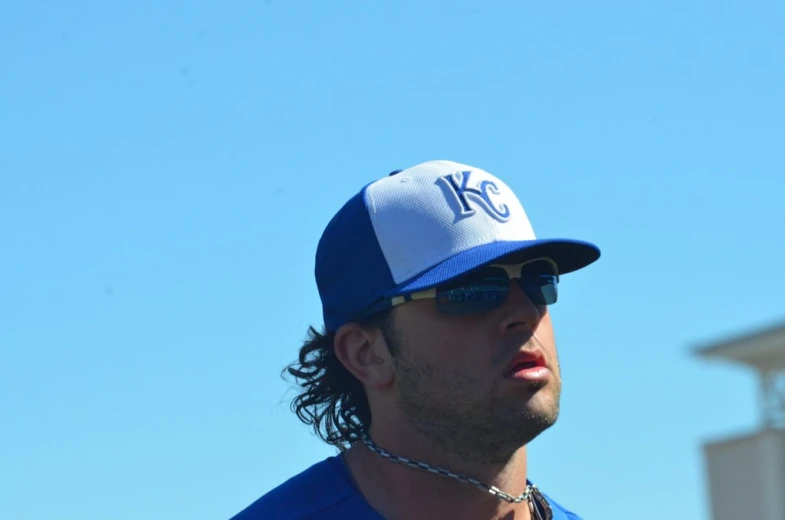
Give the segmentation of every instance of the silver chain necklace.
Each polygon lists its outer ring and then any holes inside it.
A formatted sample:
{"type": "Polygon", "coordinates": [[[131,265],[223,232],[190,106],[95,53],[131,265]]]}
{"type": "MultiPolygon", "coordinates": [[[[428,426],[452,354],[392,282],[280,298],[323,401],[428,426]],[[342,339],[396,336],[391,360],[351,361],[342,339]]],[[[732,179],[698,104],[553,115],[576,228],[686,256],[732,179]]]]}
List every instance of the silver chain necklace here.
{"type": "Polygon", "coordinates": [[[406,466],[457,480],[461,482],[475,486],[495,496],[501,500],[511,503],[520,503],[526,501],[534,520],[552,520],[551,508],[538,488],[531,484],[527,485],[523,493],[516,497],[505,492],[494,486],[487,485],[474,478],[456,473],[442,468],[435,467],[423,462],[416,461],[390,453],[378,446],[367,436],[363,436],[362,439],[364,443],[371,451],[384,458],[406,466]]]}

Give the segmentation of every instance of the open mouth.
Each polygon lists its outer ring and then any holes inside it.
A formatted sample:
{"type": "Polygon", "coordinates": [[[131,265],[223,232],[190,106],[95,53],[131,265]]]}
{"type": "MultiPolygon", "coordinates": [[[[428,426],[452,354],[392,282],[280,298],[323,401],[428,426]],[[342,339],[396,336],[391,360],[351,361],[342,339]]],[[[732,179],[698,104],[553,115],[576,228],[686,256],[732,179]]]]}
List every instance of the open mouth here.
{"type": "Polygon", "coordinates": [[[505,374],[508,376],[527,370],[541,368],[546,366],[544,358],[540,353],[534,352],[521,352],[511,362],[505,374]]]}
{"type": "Polygon", "coordinates": [[[514,365],[513,366],[510,371],[515,372],[529,368],[534,368],[540,366],[536,361],[526,361],[522,362],[519,362],[514,365]]]}

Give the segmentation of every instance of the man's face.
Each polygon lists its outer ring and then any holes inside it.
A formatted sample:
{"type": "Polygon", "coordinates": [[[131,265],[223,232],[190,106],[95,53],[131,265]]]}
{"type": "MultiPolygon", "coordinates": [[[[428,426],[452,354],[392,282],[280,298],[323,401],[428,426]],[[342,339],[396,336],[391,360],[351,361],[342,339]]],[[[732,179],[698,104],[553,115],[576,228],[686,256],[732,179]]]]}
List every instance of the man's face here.
{"type": "Polygon", "coordinates": [[[395,354],[395,398],[402,413],[420,433],[457,453],[473,458],[481,457],[488,462],[501,462],[553,424],[558,417],[561,382],[559,366],[551,320],[546,308],[535,306],[514,282],[503,307],[486,313],[460,316],[444,314],[438,311],[433,300],[414,301],[397,307],[393,313],[395,333],[389,338],[395,354]],[[508,372],[511,363],[520,351],[534,351],[543,356],[543,361],[548,370],[542,379],[512,378],[508,372]]]}

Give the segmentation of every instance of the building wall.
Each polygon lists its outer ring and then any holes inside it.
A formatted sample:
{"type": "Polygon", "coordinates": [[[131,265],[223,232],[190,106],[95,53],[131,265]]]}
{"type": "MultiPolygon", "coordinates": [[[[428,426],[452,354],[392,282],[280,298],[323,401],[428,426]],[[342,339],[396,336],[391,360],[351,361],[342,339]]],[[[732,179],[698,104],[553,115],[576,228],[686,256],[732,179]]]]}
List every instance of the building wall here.
{"type": "Polygon", "coordinates": [[[748,519],[771,520],[785,520],[785,431],[771,429],[745,437],[704,445],[704,455],[708,473],[712,520],[731,520],[748,519]]]}

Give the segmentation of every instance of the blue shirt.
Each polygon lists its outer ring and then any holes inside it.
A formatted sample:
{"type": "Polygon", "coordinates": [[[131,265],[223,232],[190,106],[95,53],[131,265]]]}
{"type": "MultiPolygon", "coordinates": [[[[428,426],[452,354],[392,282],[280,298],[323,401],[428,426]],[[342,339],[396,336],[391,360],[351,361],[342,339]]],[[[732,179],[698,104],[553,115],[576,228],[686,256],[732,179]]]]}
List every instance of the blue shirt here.
{"type": "MultiPolygon", "coordinates": [[[[340,456],[328,458],[314,465],[280,485],[260,498],[229,520],[385,520],[365,500],[353,483],[348,470],[340,456]]],[[[582,520],[576,515],[568,511],[547,496],[545,496],[553,511],[553,520],[582,520]]]]}

